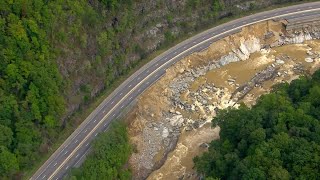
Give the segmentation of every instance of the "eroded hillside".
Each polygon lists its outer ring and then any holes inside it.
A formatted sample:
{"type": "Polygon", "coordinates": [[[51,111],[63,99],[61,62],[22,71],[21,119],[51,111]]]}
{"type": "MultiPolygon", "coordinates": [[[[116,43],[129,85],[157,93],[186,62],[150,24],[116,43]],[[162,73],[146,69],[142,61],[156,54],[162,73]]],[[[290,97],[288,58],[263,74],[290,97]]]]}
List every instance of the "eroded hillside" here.
{"type": "Polygon", "coordinates": [[[241,32],[225,38],[214,43],[205,51],[188,56],[167,70],[166,74],[140,97],[134,109],[127,118],[130,123],[129,130],[130,138],[135,147],[135,152],[130,159],[130,163],[135,179],[184,179],[193,179],[197,177],[193,168],[192,158],[206,150],[210,141],[219,137],[219,128],[212,129],[210,124],[212,119],[221,108],[236,107],[242,102],[251,106],[259,96],[270,91],[271,86],[280,82],[289,82],[303,74],[309,74],[319,67],[320,61],[319,40],[312,40],[320,38],[318,28],[310,27],[301,31],[289,32],[285,30],[285,21],[280,22],[268,21],[243,28],[241,32]]]}

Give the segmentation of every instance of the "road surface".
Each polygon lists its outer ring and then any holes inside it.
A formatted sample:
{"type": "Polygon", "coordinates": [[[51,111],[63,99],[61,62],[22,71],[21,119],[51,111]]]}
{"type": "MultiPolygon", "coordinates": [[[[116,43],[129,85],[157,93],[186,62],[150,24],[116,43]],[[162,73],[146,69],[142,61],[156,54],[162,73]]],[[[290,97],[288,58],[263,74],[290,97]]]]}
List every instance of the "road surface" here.
{"type": "Polygon", "coordinates": [[[99,132],[105,131],[111,121],[117,117],[121,112],[125,108],[147,88],[165,74],[166,69],[184,57],[198,51],[201,51],[209,47],[210,44],[220,39],[240,31],[242,27],[266,20],[283,18],[292,19],[299,17],[314,15],[320,13],[320,1],[313,3],[308,3],[274,10],[256,14],[229,22],[208,30],[193,37],[175,46],[154,59],[144,66],[131,76],[123,83],[107,98],[101,103],[55,152],[38,170],[31,178],[32,180],[53,179],[62,179],[70,169],[81,162],[90,149],[90,144],[99,132]]]}

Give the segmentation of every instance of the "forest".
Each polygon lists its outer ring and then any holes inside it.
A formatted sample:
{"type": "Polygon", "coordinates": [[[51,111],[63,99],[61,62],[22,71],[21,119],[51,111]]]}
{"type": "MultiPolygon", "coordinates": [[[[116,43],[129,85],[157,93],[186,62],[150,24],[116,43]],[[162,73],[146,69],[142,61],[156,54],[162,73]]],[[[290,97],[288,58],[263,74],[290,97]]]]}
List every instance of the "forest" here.
{"type": "Polygon", "coordinates": [[[94,141],[92,150],[80,168],[73,169],[71,175],[69,175],[68,179],[73,180],[85,180],[89,179],[93,180],[108,179],[112,179],[127,180],[131,179],[131,174],[128,168],[125,167],[131,152],[131,148],[125,124],[117,122],[112,124],[108,131],[100,134],[96,140],[94,141]]]}
{"type": "Polygon", "coordinates": [[[0,177],[9,177],[18,172],[33,165],[33,162],[37,160],[38,154],[48,137],[58,135],[59,119],[64,112],[65,108],[65,102],[60,92],[63,82],[54,59],[54,56],[47,38],[47,30],[49,29],[50,13],[43,1],[21,1],[13,3],[13,1],[1,1],[0,4],[0,107],[0,177]]]}
{"type": "MultiPolygon", "coordinates": [[[[90,103],[94,102],[94,98],[112,87],[117,79],[126,75],[143,60],[158,49],[170,46],[175,40],[212,24],[220,18],[240,14],[230,6],[236,2],[247,2],[243,0],[239,1],[231,0],[187,0],[184,6],[177,5],[172,1],[155,0],[142,2],[137,0],[58,0],[54,1],[38,0],[0,0],[0,179],[20,179],[24,177],[26,172],[34,170],[63,140],[71,132],[85,119],[77,117],[71,120],[78,112],[89,107],[90,103]],[[163,29],[158,33],[160,38],[156,39],[145,35],[149,28],[153,28],[159,21],[164,25],[163,29]],[[153,48],[149,48],[151,42],[161,42],[153,48]],[[153,17],[162,13],[162,17],[153,17]],[[152,14],[158,10],[160,13],[152,14]]],[[[266,5],[298,1],[300,0],[285,0],[279,1],[271,0],[267,3],[257,4],[249,9],[266,7],[266,5]]]]}
{"type": "Polygon", "coordinates": [[[247,107],[243,105],[238,109],[231,109],[223,110],[218,113],[217,117],[212,120],[213,126],[221,126],[220,139],[210,143],[209,151],[200,156],[194,158],[195,166],[196,170],[207,179],[314,179],[318,179],[320,175],[320,69],[310,77],[303,77],[288,84],[281,84],[276,86],[272,93],[262,96],[252,108],[247,107]]]}

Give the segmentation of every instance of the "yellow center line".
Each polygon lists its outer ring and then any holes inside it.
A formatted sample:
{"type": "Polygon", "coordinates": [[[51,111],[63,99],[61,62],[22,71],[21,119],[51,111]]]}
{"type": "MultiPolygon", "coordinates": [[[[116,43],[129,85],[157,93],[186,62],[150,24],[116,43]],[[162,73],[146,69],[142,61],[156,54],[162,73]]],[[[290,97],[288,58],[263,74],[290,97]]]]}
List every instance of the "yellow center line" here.
{"type": "Polygon", "coordinates": [[[226,31],[221,33],[197,44],[189,48],[175,56],[159,67],[154,71],[147,76],[130,90],[111,110],[105,115],[102,119],[78,145],[69,155],[58,167],[51,175],[48,179],[52,179],[57,173],[65,164],[85,142],[100,125],[112,112],[112,111],[120,105],[133,91],[151,76],[163,67],[173,60],[181,55],[197,46],[198,46],[215,38],[219,36],[230,32],[237,29],[253,24],[267,20],[268,20],[285,16],[302,13],[304,12],[308,12],[320,10],[320,7],[316,9],[306,10],[297,12],[289,13],[272,17],[263,19],[243,25],[240,26],[226,31]]]}

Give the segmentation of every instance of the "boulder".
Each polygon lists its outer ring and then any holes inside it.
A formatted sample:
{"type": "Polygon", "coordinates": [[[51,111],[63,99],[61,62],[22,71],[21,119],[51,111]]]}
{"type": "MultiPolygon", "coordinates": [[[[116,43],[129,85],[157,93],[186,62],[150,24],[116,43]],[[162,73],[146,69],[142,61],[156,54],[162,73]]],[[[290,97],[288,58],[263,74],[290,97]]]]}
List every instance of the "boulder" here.
{"type": "Polygon", "coordinates": [[[305,58],[305,61],[309,63],[315,62],[314,61],[312,58],[308,57],[309,58],[305,58]]]}
{"type": "Polygon", "coordinates": [[[166,128],[163,128],[162,135],[163,138],[167,138],[169,135],[169,133],[168,128],[164,127],[166,128]]]}
{"type": "Polygon", "coordinates": [[[208,148],[209,146],[209,144],[207,143],[203,143],[198,147],[204,148],[208,148]]]}

